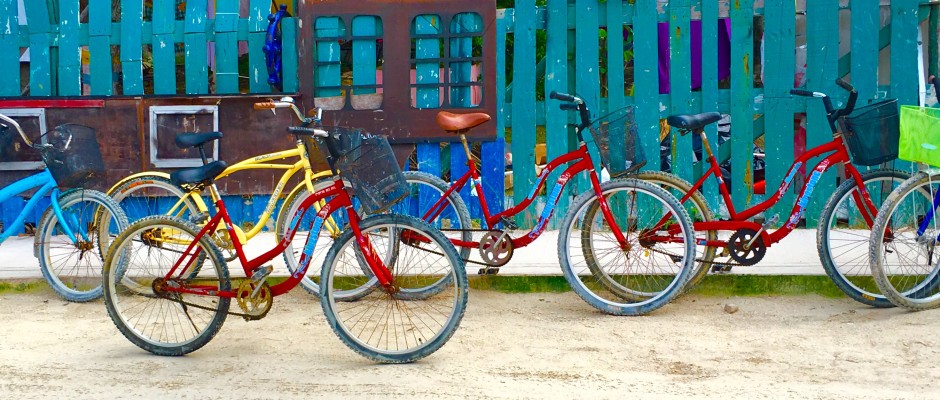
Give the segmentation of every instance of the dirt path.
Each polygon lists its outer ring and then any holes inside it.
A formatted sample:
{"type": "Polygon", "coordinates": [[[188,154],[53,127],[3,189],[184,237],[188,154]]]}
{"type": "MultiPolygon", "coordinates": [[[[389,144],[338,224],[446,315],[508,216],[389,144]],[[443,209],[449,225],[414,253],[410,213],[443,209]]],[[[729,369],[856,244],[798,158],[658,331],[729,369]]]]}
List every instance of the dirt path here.
{"type": "Polygon", "coordinates": [[[373,365],[346,348],[326,326],[318,300],[298,293],[279,298],[267,319],[249,323],[232,316],[212,343],[187,357],[163,358],[142,351],[122,337],[107,316],[102,303],[67,304],[50,293],[0,294],[0,391],[4,398],[297,398],[313,396],[331,398],[385,398],[392,394],[405,398],[621,398],[630,393],[641,398],[745,398],[749,399],[940,398],[940,368],[931,362],[940,359],[940,311],[915,313],[869,309],[847,300],[812,296],[761,298],[686,297],[648,317],[611,317],[596,312],[571,293],[504,294],[490,291],[473,291],[465,320],[453,339],[433,356],[413,365],[373,365]],[[731,301],[741,308],[736,314],[725,313],[721,307],[731,301]]]}

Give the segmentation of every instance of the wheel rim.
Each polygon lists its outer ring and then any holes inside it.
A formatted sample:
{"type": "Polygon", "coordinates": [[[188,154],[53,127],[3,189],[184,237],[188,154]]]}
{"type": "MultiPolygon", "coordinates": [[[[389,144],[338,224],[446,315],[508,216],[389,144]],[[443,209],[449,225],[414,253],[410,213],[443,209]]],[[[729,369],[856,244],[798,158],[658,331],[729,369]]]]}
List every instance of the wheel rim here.
{"type": "Polygon", "coordinates": [[[117,227],[122,226],[111,213],[99,213],[103,206],[97,201],[90,198],[80,198],[76,201],[62,205],[62,214],[68,221],[60,221],[57,216],[53,217],[49,226],[43,227],[41,242],[48,249],[44,253],[44,261],[49,273],[50,283],[70,296],[81,296],[98,290],[101,285],[101,272],[103,265],[103,256],[100,252],[102,248],[107,249],[107,243],[99,245],[100,240],[109,241],[110,237],[98,235],[102,231],[97,228],[101,219],[108,219],[108,225],[117,227]],[[74,243],[62,229],[61,225],[67,223],[79,242],[74,243]]]}

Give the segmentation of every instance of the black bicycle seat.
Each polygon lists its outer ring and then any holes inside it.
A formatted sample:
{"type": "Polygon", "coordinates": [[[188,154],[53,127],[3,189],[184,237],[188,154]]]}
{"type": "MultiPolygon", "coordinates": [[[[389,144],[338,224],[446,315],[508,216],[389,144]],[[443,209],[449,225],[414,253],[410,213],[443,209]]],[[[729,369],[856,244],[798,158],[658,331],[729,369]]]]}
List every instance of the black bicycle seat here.
{"type": "Polygon", "coordinates": [[[692,130],[699,129],[705,126],[718,121],[722,118],[721,114],[717,112],[707,112],[709,113],[693,114],[682,114],[669,116],[667,119],[667,123],[672,127],[680,129],[692,130]]]}
{"type": "Polygon", "coordinates": [[[221,160],[217,160],[202,166],[182,169],[175,171],[169,175],[172,183],[178,186],[201,184],[207,184],[211,182],[213,178],[223,171],[227,167],[227,163],[221,160]]]}
{"type": "Polygon", "coordinates": [[[210,141],[219,139],[223,137],[222,132],[204,132],[200,133],[196,132],[186,132],[177,134],[175,138],[175,144],[180,148],[198,147],[210,141]]]}

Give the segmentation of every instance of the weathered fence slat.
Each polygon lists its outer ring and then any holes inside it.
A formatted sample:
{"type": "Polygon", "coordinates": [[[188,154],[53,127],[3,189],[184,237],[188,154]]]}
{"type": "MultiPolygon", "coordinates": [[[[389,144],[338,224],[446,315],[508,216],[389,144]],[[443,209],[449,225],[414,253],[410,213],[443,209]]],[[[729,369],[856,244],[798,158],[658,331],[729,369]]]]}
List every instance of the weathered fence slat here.
{"type": "Polygon", "coordinates": [[[753,77],[753,0],[742,0],[733,2],[730,12],[731,24],[731,53],[730,57],[731,83],[731,119],[733,135],[731,139],[732,199],[735,209],[742,210],[751,203],[753,190],[752,160],[753,144],[753,114],[751,110],[753,99],[752,95],[753,77]]]}
{"type": "Polygon", "coordinates": [[[20,55],[19,46],[19,34],[18,11],[17,0],[0,0],[0,72],[5,78],[0,80],[0,96],[17,96],[21,94],[20,84],[20,72],[19,59],[20,55]]]}
{"type": "Polygon", "coordinates": [[[918,0],[895,0],[890,3],[891,17],[890,96],[897,99],[902,104],[918,104],[918,81],[916,72],[918,67],[910,61],[917,59],[918,33],[918,0]]]}
{"type": "Polygon", "coordinates": [[[281,23],[283,47],[282,50],[282,63],[283,91],[287,93],[293,93],[298,91],[298,58],[297,47],[290,44],[297,43],[297,25],[298,19],[294,18],[284,18],[281,23]]]}
{"type": "MultiPolygon", "coordinates": [[[[766,42],[764,60],[775,60],[765,64],[764,84],[765,102],[765,174],[766,196],[770,197],[783,181],[793,159],[794,149],[794,114],[789,90],[793,88],[793,78],[795,70],[795,57],[793,49],[795,38],[795,18],[767,18],[765,22],[765,34],[766,42]]],[[[796,185],[792,186],[770,212],[771,216],[776,214],[785,217],[792,208],[796,185]]],[[[765,5],[765,14],[782,16],[795,15],[795,5],[791,2],[772,2],[765,5]]],[[[787,221],[782,221],[777,224],[782,224],[787,221]]]]}
{"type": "MultiPolygon", "coordinates": [[[[687,113],[692,113],[691,82],[692,71],[690,50],[691,42],[691,5],[689,0],[678,0],[670,3],[669,7],[670,21],[668,30],[670,41],[670,109],[672,114],[687,113]]],[[[692,135],[680,136],[677,130],[671,129],[672,155],[672,172],[682,178],[688,180],[692,180],[692,135]]]]}
{"type": "Polygon", "coordinates": [[[123,88],[122,95],[140,95],[144,93],[143,78],[141,33],[142,29],[143,7],[141,0],[121,0],[121,37],[120,58],[122,69],[123,88]]]}
{"type": "MultiPolygon", "coordinates": [[[[820,0],[807,10],[807,90],[820,91],[832,97],[834,107],[844,107],[845,91],[837,87],[834,82],[838,74],[837,66],[838,54],[838,16],[838,0],[820,0]]],[[[817,99],[807,99],[807,112],[806,149],[810,149],[833,139],[823,103],[817,99]]],[[[805,214],[807,226],[814,227],[829,195],[835,190],[835,172],[829,171],[818,178],[814,191],[816,195],[811,198],[805,214]]],[[[819,158],[810,161],[810,167],[820,160],[819,158]]],[[[807,184],[812,184],[813,178],[809,176],[807,184]]]]}
{"type": "Polygon", "coordinates": [[[163,95],[176,94],[176,62],[174,33],[175,29],[175,0],[154,0],[153,5],[152,23],[153,29],[152,49],[154,86],[154,94],[163,95]]]}
{"type": "MultiPolygon", "coordinates": [[[[546,97],[553,91],[568,92],[568,53],[567,32],[568,8],[566,0],[549,0],[547,4],[547,14],[546,55],[544,89],[546,97]]],[[[569,141],[570,131],[567,125],[570,113],[557,109],[559,102],[546,99],[551,108],[545,114],[546,142],[546,157],[550,160],[562,155],[573,149],[569,141]]],[[[563,217],[563,210],[567,210],[570,199],[571,187],[567,187],[564,194],[558,200],[558,210],[552,220],[557,224],[563,217]]],[[[557,181],[561,171],[556,169],[548,178],[549,183],[557,181]]]]}
{"type": "MultiPolygon", "coordinates": [[[[449,146],[451,166],[451,181],[454,181],[468,171],[466,152],[461,144],[453,143],[449,146]]],[[[476,19],[474,14],[462,13],[454,16],[450,24],[450,34],[461,34],[477,32],[481,29],[480,22],[476,19]]],[[[469,83],[473,81],[471,74],[472,68],[472,62],[468,61],[451,62],[448,69],[449,81],[453,84],[469,83]]],[[[450,38],[450,43],[445,44],[449,49],[449,57],[471,58],[473,45],[471,37],[450,38]]],[[[462,107],[467,108],[472,107],[471,90],[470,86],[451,86],[449,93],[449,107],[462,107]]],[[[472,218],[482,218],[478,200],[471,198],[471,193],[476,190],[470,184],[460,190],[460,195],[467,206],[472,218]]]]}
{"type": "Polygon", "coordinates": [[[660,139],[659,118],[660,114],[658,72],[659,67],[658,52],[658,37],[656,0],[637,0],[634,8],[635,12],[633,29],[635,38],[645,38],[634,42],[634,100],[636,107],[636,121],[638,134],[648,161],[645,170],[660,170],[660,139]]]}
{"type": "MultiPolygon", "coordinates": [[[[590,109],[593,118],[603,115],[603,111],[600,100],[599,60],[600,60],[598,35],[599,29],[599,6],[597,0],[576,0],[576,17],[579,22],[575,31],[575,41],[577,48],[575,55],[575,91],[587,104],[590,109]]],[[[587,181],[580,175],[571,180],[572,189],[577,193],[583,192],[587,187],[587,181]]],[[[596,172],[601,170],[600,159],[595,146],[592,145],[588,147],[595,165],[596,172]]],[[[589,131],[584,131],[585,140],[593,141],[589,131]]]]}
{"type": "MultiPolygon", "coordinates": [[[[708,51],[707,49],[718,49],[718,25],[720,21],[718,17],[718,3],[711,0],[701,0],[702,36],[702,71],[701,102],[700,111],[705,112],[718,111],[718,51],[708,51]]],[[[710,178],[705,184],[702,189],[705,198],[712,210],[718,210],[721,203],[716,179],[710,178]]],[[[717,124],[711,124],[705,128],[705,133],[709,143],[713,145],[713,149],[717,149],[718,143],[717,124]]],[[[700,161],[698,176],[710,167],[708,163],[700,161]]],[[[702,161],[707,156],[702,149],[702,161]]]]}
{"type": "MultiPolygon", "coordinates": [[[[623,1],[606,1],[606,50],[607,62],[606,66],[607,90],[607,113],[615,112],[625,106],[625,96],[624,92],[625,78],[624,63],[623,6],[623,1]]],[[[619,129],[612,131],[609,138],[610,148],[610,157],[612,165],[625,165],[625,132],[619,129]]]]}
{"type": "MultiPolygon", "coordinates": [[[[535,101],[536,78],[534,73],[514,73],[513,80],[512,138],[511,142],[513,175],[513,197],[517,205],[530,195],[534,188],[535,179],[534,162],[534,149],[536,144],[535,101]]],[[[514,71],[527,71],[535,67],[536,10],[534,0],[518,0],[516,6],[514,36],[514,71]]],[[[521,226],[528,226],[534,222],[535,213],[531,209],[517,215],[515,222],[521,226]]]]}
{"type": "Polygon", "coordinates": [[[113,95],[113,80],[112,60],[110,38],[112,26],[111,13],[111,0],[102,0],[93,7],[89,7],[88,15],[89,19],[90,89],[91,95],[113,95]]]}
{"type": "MultiPolygon", "coordinates": [[[[239,2],[235,0],[217,0],[214,26],[215,36],[215,75],[216,93],[225,94],[239,92],[238,60],[238,46],[237,35],[239,2]]],[[[290,25],[287,21],[282,21],[282,29],[290,25]]]]}
{"type": "Polygon", "coordinates": [[[268,0],[250,0],[248,31],[249,85],[249,91],[252,93],[264,93],[273,91],[267,81],[268,77],[263,50],[268,20],[267,17],[270,13],[271,9],[271,2],[268,0]]]}
{"type": "MultiPolygon", "coordinates": [[[[441,84],[440,72],[437,61],[422,62],[423,59],[436,59],[441,57],[440,51],[441,47],[439,39],[415,39],[415,65],[416,73],[415,84],[441,84]]],[[[441,177],[441,149],[439,143],[420,143],[416,145],[417,170],[441,177]]],[[[416,35],[437,35],[441,33],[441,18],[437,15],[417,15],[413,21],[413,28],[416,35]]],[[[415,108],[439,108],[441,103],[439,87],[417,87],[415,91],[415,108]]],[[[419,206],[422,210],[430,208],[433,203],[427,188],[419,188],[419,206]]]]}
{"type": "Polygon", "coordinates": [[[79,43],[79,1],[61,1],[59,5],[58,63],[57,72],[58,94],[64,96],[75,96],[81,94],[81,67],[79,43]]]}
{"type": "Polygon", "coordinates": [[[197,94],[208,93],[208,74],[206,28],[207,18],[207,0],[188,0],[186,4],[184,47],[185,90],[187,94],[197,94]]]}
{"type": "Polygon", "coordinates": [[[38,1],[29,3],[25,10],[29,29],[30,70],[29,77],[30,94],[36,96],[46,96],[54,94],[52,71],[52,57],[50,49],[51,40],[50,39],[51,25],[49,20],[50,16],[46,3],[38,1]]]}

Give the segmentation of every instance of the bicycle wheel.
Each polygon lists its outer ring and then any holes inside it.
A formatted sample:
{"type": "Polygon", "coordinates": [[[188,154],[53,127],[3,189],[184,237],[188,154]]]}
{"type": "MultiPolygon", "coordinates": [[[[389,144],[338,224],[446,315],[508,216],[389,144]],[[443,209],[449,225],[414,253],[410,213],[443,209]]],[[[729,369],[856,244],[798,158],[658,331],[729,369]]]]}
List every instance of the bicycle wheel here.
{"type": "MultiPolygon", "coordinates": [[[[718,239],[718,232],[714,230],[696,231],[696,263],[689,281],[686,285],[686,291],[691,289],[700,283],[707,274],[716,255],[716,247],[697,244],[700,239],[713,241],[718,239]]],[[[631,175],[630,177],[655,184],[666,190],[676,198],[680,199],[692,191],[692,185],[679,177],[669,173],[658,171],[643,171],[631,175]]],[[[683,204],[693,223],[713,221],[713,214],[701,192],[695,191],[683,204]]]]}
{"type": "Polygon", "coordinates": [[[391,214],[384,214],[370,217],[361,221],[360,229],[379,259],[393,260],[387,267],[392,275],[394,290],[389,290],[379,287],[357,301],[343,301],[350,291],[355,292],[371,286],[375,278],[371,272],[364,271],[359,249],[353,231],[348,229],[337,239],[328,254],[321,277],[325,290],[321,297],[321,304],[331,328],[346,345],[358,353],[372,360],[385,363],[407,363],[426,357],[444,345],[457,328],[464,313],[468,295],[468,283],[464,265],[453,246],[443,234],[425,222],[413,217],[391,214]],[[412,296],[407,294],[409,290],[417,290],[427,294],[425,289],[431,286],[443,286],[434,296],[412,296]],[[397,257],[387,257],[390,251],[397,252],[397,257]]]}
{"type": "Polygon", "coordinates": [[[134,344],[154,354],[168,356],[184,355],[200,348],[210,341],[218,331],[226,318],[230,303],[228,297],[201,296],[164,291],[161,287],[173,285],[187,287],[198,287],[221,291],[231,291],[228,270],[217,247],[211,239],[202,237],[193,249],[206,256],[182,265],[175,278],[167,281],[166,275],[193,241],[199,229],[196,225],[175,217],[155,216],[142,219],[133,224],[118,237],[109,252],[104,268],[104,299],[109,316],[122,334],[134,344]]]}
{"type": "MultiPolygon", "coordinates": [[[[420,219],[424,219],[437,229],[442,231],[449,238],[468,242],[472,240],[472,233],[468,230],[473,229],[472,221],[466,204],[456,191],[452,192],[442,204],[436,218],[429,220],[424,217],[449,188],[448,183],[433,175],[424,172],[412,171],[407,171],[403,173],[406,181],[410,187],[410,195],[391,208],[390,213],[413,216],[420,219]]],[[[458,247],[457,249],[461,257],[465,260],[470,257],[471,247],[458,247]]]]}
{"type": "MultiPolygon", "coordinates": [[[[871,234],[869,225],[861,214],[860,194],[857,183],[851,178],[845,180],[828,200],[820,216],[820,225],[817,230],[817,245],[819,257],[826,273],[837,287],[849,297],[861,303],[876,307],[892,307],[891,302],[883,296],[872,278],[868,255],[868,247],[871,234]]],[[[905,172],[889,169],[877,169],[862,174],[863,183],[874,205],[880,207],[891,192],[911,176],[905,172]]]]}
{"type": "Polygon", "coordinates": [[[592,190],[584,193],[573,201],[562,223],[558,246],[562,270],[570,286],[584,300],[601,311],[616,315],[641,315],[660,308],[682,292],[694,265],[695,247],[690,217],[674,197],[664,190],[652,184],[634,179],[621,179],[606,182],[601,185],[602,192],[616,219],[617,227],[610,226],[602,213],[589,213],[598,199],[592,190]],[[617,228],[627,240],[626,250],[621,246],[612,233],[617,228]],[[673,229],[678,229],[678,234],[668,234],[662,222],[674,218],[673,229]],[[679,238],[680,244],[656,239],[679,238]]]}
{"type": "Polygon", "coordinates": [[[142,175],[123,181],[108,190],[108,195],[118,202],[125,211],[130,222],[134,222],[142,218],[154,215],[169,215],[179,217],[185,220],[189,220],[196,216],[201,214],[189,194],[171,182],[168,177],[155,174],[151,175],[142,175]]]}
{"type": "Polygon", "coordinates": [[[919,172],[899,186],[888,198],[880,209],[870,237],[869,260],[876,285],[883,295],[893,304],[913,310],[931,309],[940,306],[940,244],[940,222],[936,216],[938,194],[940,190],[940,178],[919,172]]]}
{"type": "Polygon", "coordinates": [[[64,221],[50,207],[44,214],[39,224],[36,238],[40,268],[45,279],[56,293],[68,301],[77,302],[86,302],[100,297],[102,292],[101,285],[101,272],[104,256],[101,251],[108,249],[112,239],[111,234],[115,234],[128,226],[127,218],[119,206],[102,192],[78,189],[67,192],[59,197],[59,203],[64,221]],[[65,226],[74,234],[75,240],[68,236],[65,226]]]}

